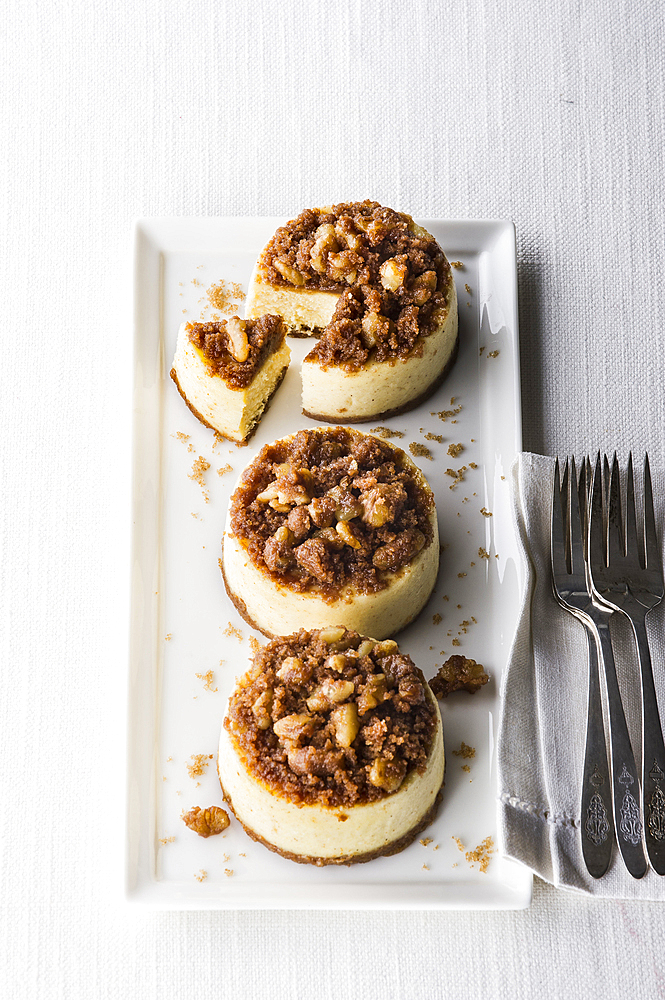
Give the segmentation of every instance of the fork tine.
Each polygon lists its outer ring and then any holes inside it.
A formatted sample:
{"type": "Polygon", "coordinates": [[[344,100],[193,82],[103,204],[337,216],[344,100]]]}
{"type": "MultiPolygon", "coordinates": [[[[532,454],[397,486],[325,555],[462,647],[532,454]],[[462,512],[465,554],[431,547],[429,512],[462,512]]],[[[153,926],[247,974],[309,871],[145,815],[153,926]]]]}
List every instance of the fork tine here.
{"type": "Polygon", "coordinates": [[[591,480],[590,467],[588,456],[584,456],[582,460],[579,473],[578,490],[578,494],[581,526],[584,549],[586,550],[588,527],[588,513],[589,485],[591,480]]]}
{"type": "Polygon", "coordinates": [[[632,453],[630,451],[627,470],[626,493],[626,505],[624,525],[626,545],[627,554],[638,553],[640,567],[644,569],[644,549],[638,542],[635,503],[632,453]]]}
{"type": "Polygon", "coordinates": [[[644,469],[644,524],[646,567],[651,570],[659,570],[661,566],[661,555],[658,543],[655,522],[651,478],[648,456],[645,452],[644,469]]]}
{"type": "MultiPolygon", "coordinates": [[[[607,548],[607,566],[616,566],[618,562],[625,554],[622,513],[620,478],[618,461],[616,451],[613,458],[609,490],[607,519],[608,523],[607,548]]],[[[605,456],[605,469],[609,471],[609,464],[605,456]]]]}
{"type": "Polygon", "coordinates": [[[558,456],[555,465],[552,511],[551,536],[551,554],[553,573],[560,575],[567,573],[566,558],[566,534],[564,530],[564,515],[562,503],[560,476],[560,466],[558,456]]]}
{"type": "Polygon", "coordinates": [[[584,551],[582,535],[582,526],[575,460],[572,456],[570,466],[570,515],[569,526],[571,557],[571,572],[578,572],[583,571],[583,555],[584,551]]]}
{"type": "Polygon", "coordinates": [[[593,477],[588,532],[589,544],[588,557],[591,565],[606,565],[605,558],[605,547],[603,537],[603,481],[600,455],[598,451],[593,477]]]}

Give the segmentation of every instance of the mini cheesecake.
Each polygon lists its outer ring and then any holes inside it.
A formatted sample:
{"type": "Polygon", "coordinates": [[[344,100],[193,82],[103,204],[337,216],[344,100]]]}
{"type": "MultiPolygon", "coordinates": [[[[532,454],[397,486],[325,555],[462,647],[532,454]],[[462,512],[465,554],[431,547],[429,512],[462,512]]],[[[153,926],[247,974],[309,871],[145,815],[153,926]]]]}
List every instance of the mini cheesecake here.
{"type": "Polygon", "coordinates": [[[392,639],[381,643],[340,626],[277,638],[258,651],[249,672],[240,679],[229,703],[220,738],[218,772],[225,800],[250,837],[291,860],[320,866],[363,862],[403,850],[434,817],[441,793],[445,763],[441,720],[436,702],[420,670],[392,639]]]}
{"type": "Polygon", "coordinates": [[[240,443],[248,440],[282,380],[289,364],[290,351],[285,339],[285,326],[278,315],[264,315],[259,318],[245,321],[235,317],[218,322],[183,323],[179,330],[175,355],[170,374],[187,405],[200,421],[224,437],[240,443]]]}
{"type": "Polygon", "coordinates": [[[402,450],[371,435],[344,427],[307,429],[265,446],[242,473],[229,507],[220,563],[228,595],[245,620],[269,637],[343,622],[360,633],[384,639],[398,632],[415,619],[428,600],[437,578],[439,558],[438,528],[433,494],[422,472],[402,450]]]}
{"type": "Polygon", "coordinates": [[[250,282],[246,311],[248,318],[267,311],[281,314],[293,335],[322,334],[302,365],[303,413],[318,420],[359,422],[385,418],[415,407],[436,389],[453,365],[458,349],[458,316],[456,291],[449,263],[433,236],[404,214],[368,201],[307,210],[276,232],[258,259],[250,282]]]}

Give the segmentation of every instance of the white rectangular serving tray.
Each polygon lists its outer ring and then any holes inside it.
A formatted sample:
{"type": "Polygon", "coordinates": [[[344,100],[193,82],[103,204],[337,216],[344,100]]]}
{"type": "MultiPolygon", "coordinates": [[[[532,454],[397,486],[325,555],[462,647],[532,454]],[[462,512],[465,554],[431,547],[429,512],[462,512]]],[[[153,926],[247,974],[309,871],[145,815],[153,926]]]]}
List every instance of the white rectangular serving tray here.
{"type": "MultiPolygon", "coordinates": [[[[169,376],[179,323],[217,316],[206,291],[224,281],[229,291],[245,290],[255,258],[282,220],[274,218],[158,218],[138,221],[135,233],[135,369],[133,463],[133,517],[127,767],[126,892],[128,900],[161,908],[470,909],[527,907],[531,896],[531,872],[494,851],[486,871],[466,856],[490,837],[497,847],[496,740],[503,674],[516,623],[523,574],[508,506],[508,470],[521,445],[521,424],[514,226],[510,222],[419,220],[437,239],[450,259],[463,265],[453,270],[459,298],[460,354],[452,371],[436,394],[412,412],[379,423],[405,435],[391,441],[407,449],[412,442],[427,446],[432,457],[414,455],[435,492],[443,551],[437,589],[417,621],[399,636],[399,642],[430,679],[449,654],[460,653],[484,663],[492,681],[473,696],[460,691],[441,703],[447,760],[444,798],[437,818],[422,837],[400,854],[358,866],[317,868],[292,863],[250,840],[234,818],[224,834],[203,840],[185,826],[180,815],[192,807],[222,804],[216,769],[216,752],[226,698],[250,661],[250,630],[226,596],[218,564],[225,512],[239,473],[264,444],[315,422],[301,415],[299,363],[312,342],[291,338],[292,362],[286,378],[248,447],[221,442],[189,412],[169,376]],[[201,483],[191,475],[199,457],[210,463],[201,483]],[[204,754],[204,773],[191,777],[189,767],[204,754]],[[476,749],[473,759],[456,754],[463,743],[476,749]],[[468,467],[457,486],[447,471],[468,467]],[[447,454],[451,443],[465,446],[457,458],[447,454]],[[438,411],[458,411],[441,420],[438,411]]],[[[244,304],[236,293],[233,311],[243,315],[244,304]]]]}

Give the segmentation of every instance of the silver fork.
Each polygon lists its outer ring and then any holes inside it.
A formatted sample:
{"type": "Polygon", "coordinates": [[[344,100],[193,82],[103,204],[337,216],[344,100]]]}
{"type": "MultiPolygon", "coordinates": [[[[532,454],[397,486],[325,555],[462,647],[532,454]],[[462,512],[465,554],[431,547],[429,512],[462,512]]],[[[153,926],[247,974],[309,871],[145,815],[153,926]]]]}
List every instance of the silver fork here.
{"type": "MultiPolygon", "coordinates": [[[[599,646],[600,657],[604,668],[608,704],[615,829],[620,850],[630,874],[637,878],[642,878],[648,868],[642,845],[643,828],[639,803],[639,787],[638,774],[631,746],[618,684],[609,628],[610,620],[615,611],[614,607],[604,603],[594,602],[592,615],[599,646]]],[[[603,507],[603,478],[599,454],[594,472],[589,517],[587,558],[588,586],[600,594],[607,592],[607,531],[603,507]]]]}
{"type": "Polygon", "coordinates": [[[604,458],[604,481],[609,484],[608,506],[607,567],[596,559],[592,561],[593,585],[602,600],[626,616],[631,623],[640,663],[642,700],[642,796],[646,846],[652,867],[660,875],[665,874],[665,797],[661,785],[665,780],[665,749],[657,702],[645,622],[647,614],[663,599],[664,587],[660,551],[657,542],[648,456],[645,456],[643,480],[643,517],[639,532],[636,517],[632,454],[629,458],[627,474],[625,521],[623,516],[618,459],[615,453],[610,477],[609,462],[604,458]]]}
{"type": "Polygon", "coordinates": [[[604,875],[610,863],[613,843],[612,830],[612,805],[599,676],[596,637],[589,614],[592,601],[586,578],[584,553],[585,517],[587,506],[587,466],[583,464],[580,475],[579,492],[577,488],[575,463],[566,461],[562,487],[560,483],[560,468],[557,458],[555,469],[552,510],[551,545],[552,579],[554,594],[560,605],[572,613],[585,627],[588,651],[588,703],[586,740],[581,799],[581,837],[583,857],[589,873],[596,879],[604,875]]]}

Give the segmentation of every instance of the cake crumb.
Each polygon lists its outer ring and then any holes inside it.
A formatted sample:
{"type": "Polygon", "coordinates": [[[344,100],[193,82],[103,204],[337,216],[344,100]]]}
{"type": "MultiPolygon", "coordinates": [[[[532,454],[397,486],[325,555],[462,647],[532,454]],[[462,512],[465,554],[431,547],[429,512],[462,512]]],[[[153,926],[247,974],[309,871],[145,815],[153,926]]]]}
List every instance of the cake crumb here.
{"type": "Polygon", "coordinates": [[[419,842],[422,846],[427,847],[433,840],[434,839],[430,837],[426,837],[419,840],[419,842]]]}
{"type": "Polygon", "coordinates": [[[437,699],[441,700],[457,690],[465,690],[471,694],[473,694],[489,681],[489,676],[485,671],[483,666],[475,661],[458,654],[454,654],[441,666],[433,679],[429,682],[431,688],[437,699]]]}
{"type": "Polygon", "coordinates": [[[430,870],[428,865],[426,863],[422,865],[422,869],[425,870],[430,870]]]}
{"type": "Polygon", "coordinates": [[[426,440],[430,440],[435,441],[439,443],[443,443],[443,435],[437,434],[430,432],[424,434],[426,440]]]}
{"type": "Polygon", "coordinates": [[[409,445],[409,450],[413,456],[423,457],[433,461],[433,457],[429,449],[421,443],[417,442],[411,442],[409,445]]]}
{"type": "Polygon", "coordinates": [[[202,808],[195,806],[188,812],[180,815],[185,825],[199,836],[205,838],[219,834],[229,826],[230,821],[226,811],[217,806],[202,808]]]}
{"type": "Polygon", "coordinates": [[[234,870],[229,868],[224,868],[224,872],[227,877],[230,877],[234,875],[234,870]]]}
{"type": "Polygon", "coordinates": [[[472,290],[469,284],[467,283],[465,283],[465,289],[468,294],[472,294],[472,290]]]}
{"type": "Polygon", "coordinates": [[[460,745],[460,749],[452,751],[454,755],[461,757],[464,759],[471,759],[475,758],[476,754],[476,748],[467,745],[463,740],[460,745]]]}
{"type": "Polygon", "coordinates": [[[164,641],[171,641],[172,637],[172,633],[168,633],[164,638],[164,641]]]}
{"type": "Polygon", "coordinates": [[[470,773],[471,768],[470,767],[468,764],[463,764],[465,765],[461,765],[461,768],[464,772],[469,773],[470,773]]]}
{"type": "Polygon", "coordinates": [[[492,856],[496,851],[492,837],[488,835],[476,848],[465,853],[465,860],[472,866],[477,863],[481,873],[486,873],[488,869],[492,856]]]}
{"type": "Polygon", "coordinates": [[[180,431],[177,431],[173,436],[185,444],[190,439],[190,435],[180,431]]]}
{"type": "Polygon", "coordinates": [[[196,755],[191,755],[190,760],[193,762],[186,765],[189,775],[193,778],[204,774],[208,765],[209,760],[213,759],[213,754],[198,754],[196,755]]]}
{"type": "Polygon", "coordinates": [[[404,432],[396,430],[383,426],[379,426],[374,428],[370,428],[370,432],[384,439],[389,439],[394,437],[399,438],[404,438],[404,432]]]}
{"type": "Polygon", "coordinates": [[[473,462],[469,462],[469,467],[474,470],[478,468],[477,463],[473,462]]]}
{"type": "Polygon", "coordinates": [[[450,261],[450,266],[455,269],[459,270],[464,269],[464,265],[462,261],[457,260],[455,261],[450,261]]]}
{"type": "Polygon", "coordinates": [[[232,282],[228,284],[225,280],[221,280],[217,283],[212,285],[207,289],[206,294],[211,307],[221,312],[231,313],[237,311],[238,306],[245,298],[245,294],[242,287],[239,283],[232,282]]]}
{"type": "Polygon", "coordinates": [[[251,635],[249,637],[249,644],[253,655],[255,656],[262,647],[262,644],[257,640],[255,636],[251,635]]]}
{"type": "Polygon", "coordinates": [[[458,638],[453,638],[451,642],[452,645],[455,646],[460,646],[460,642],[458,638]]]}
{"type": "Polygon", "coordinates": [[[462,408],[461,404],[454,409],[438,411],[430,411],[430,415],[437,416],[444,422],[450,417],[455,416],[461,412],[462,408]]]}
{"type": "Polygon", "coordinates": [[[209,503],[209,497],[204,478],[205,472],[210,468],[210,464],[204,457],[199,455],[193,464],[191,473],[189,473],[188,477],[197,483],[201,487],[206,503],[209,503]]]}
{"type": "Polygon", "coordinates": [[[463,443],[456,443],[458,444],[451,443],[448,448],[448,453],[452,458],[457,458],[464,449],[463,443]]]}
{"type": "Polygon", "coordinates": [[[433,624],[434,625],[438,625],[443,619],[442,620],[442,615],[438,613],[435,613],[432,620],[433,624]]]}
{"type": "Polygon", "coordinates": [[[228,443],[226,439],[218,432],[214,430],[213,451],[215,451],[224,444],[228,443]]]}
{"type": "Polygon", "coordinates": [[[446,595],[443,595],[442,599],[446,601],[449,601],[449,595],[445,594],[446,595]]]}
{"type": "Polygon", "coordinates": [[[489,553],[483,547],[479,547],[478,552],[479,557],[489,560],[489,553]]]}
{"type": "Polygon", "coordinates": [[[205,673],[196,673],[196,677],[204,682],[204,688],[212,693],[216,693],[219,689],[216,687],[212,687],[213,682],[214,678],[214,674],[212,670],[209,670],[205,673]]]}
{"type": "Polygon", "coordinates": [[[221,477],[231,471],[233,471],[233,468],[231,464],[225,464],[225,465],[217,469],[217,474],[221,477]]]}
{"type": "Polygon", "coordinates": [[[451,838],[456,844],[460,852],[464,852],[464,846],[460,838],[458,837],[452,836],[451,838]]]}
{"type": "Polygon", "coordinates": [[[500,352],[498,349],[491,352],[488,352],[487,357],[490,358],[494,358],[498,356],[500,352]]]}
{"type": "Polygon", "coordinates": [[[229,621],[226,628],[223,630],[222,635],[236,638],[239,642],[243,642],[243,635],[240,629],[233,625],[233,623],[229,621]]]}
{"type": "Polygon", "coordinates": [[[167,845],[166,844],[175,842],[175,836],[172,836],[164,838],[160,838],[159,843],[163,845],[167,845]]]}
{"type": "Polygon", "coordinates": [[[208,876],[207,870],[200,869],[198,874],[194,876],[198,882],[202,882],[206,880],[208,876]]]}
{"type": "Polygon", "coordinates": [[[458,470],[456,470],[449,468],[446,470],[446,474],[454,479],[454,482],[449,487],[452,491],[458,484],[464,481],[464,474],[467,470],[467,466],[463,466],[458,470]]]}
{"type": "Polygon", "coordinates": [[[493,516],[492,512],[488,511],[485,507],[480,508],[480,512],[483,516],[487,517],[491,517],[493,516]]]}
{"type": "Polygon", "coordinates": [[[461,572],[457,574],[458,578],[463,578],[467,576],[467,573],[465,572],[461,572]]]}

